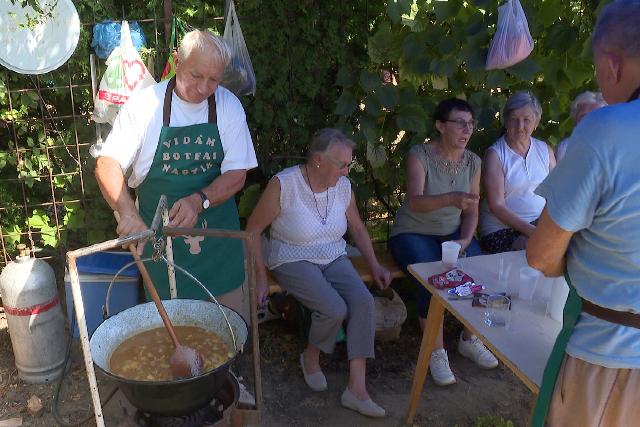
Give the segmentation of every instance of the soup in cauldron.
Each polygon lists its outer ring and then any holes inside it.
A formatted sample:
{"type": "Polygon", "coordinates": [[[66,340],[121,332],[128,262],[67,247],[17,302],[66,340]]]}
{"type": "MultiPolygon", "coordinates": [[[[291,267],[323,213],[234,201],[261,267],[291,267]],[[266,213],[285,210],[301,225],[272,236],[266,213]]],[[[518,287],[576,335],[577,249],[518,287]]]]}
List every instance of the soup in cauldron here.
{"type": "MultiPolygon", "coordinates": [[[[114,374],[124,378],[143,381],[166,381],[174,379],[170,366],[169,360],[174,351],[174,346],[167,331],[164,327],[159,327],[132,336],[118,346],[111,356],[109,362],[110,371],[114,374]]],[[[195,326],[174,326],[175,332],[181,344],[196,349],[202,356],[204,360],[204,372],[212,370],[223,364],[234,355],[228,348],[224,341],[216,334],[195,326]]]]}

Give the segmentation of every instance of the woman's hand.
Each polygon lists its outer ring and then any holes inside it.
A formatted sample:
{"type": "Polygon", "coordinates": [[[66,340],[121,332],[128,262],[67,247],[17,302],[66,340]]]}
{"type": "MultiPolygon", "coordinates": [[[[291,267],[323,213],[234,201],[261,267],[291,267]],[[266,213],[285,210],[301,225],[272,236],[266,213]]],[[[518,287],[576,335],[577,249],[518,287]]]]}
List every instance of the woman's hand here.
{"type": "Polygon", "coordinates": [[[453,240],[453,242],[459,243],[461,247],[459,252],[459,256],[464,256],[465,253],[467,248],[470,244],[471,243],[471,239],[459,239],[457,240],[453,240]]]}
{"type": "Polygon", "coordinates": [[[256,303],[258,308],[262,307],[266,302],[268,298],[269,294],[269,287],[267,277],[260,274],[258,274],[256,280],[256,303]]]}
{"type": "Polygon", "coordinates": [[[372,268],[372,276],[377,286],[381,289],[386,289],[391,282],[391,274],[388,269],[378,264],[372,268]]]}
{"type": "Polygon", "coordinates": [[[478,205],[479,201],[479,195],[477,194],[462,192],[452,192],[448,193],[450,200],[450,205],[459,208],[457,209],[465,210],[474,205],[478,205]]]}

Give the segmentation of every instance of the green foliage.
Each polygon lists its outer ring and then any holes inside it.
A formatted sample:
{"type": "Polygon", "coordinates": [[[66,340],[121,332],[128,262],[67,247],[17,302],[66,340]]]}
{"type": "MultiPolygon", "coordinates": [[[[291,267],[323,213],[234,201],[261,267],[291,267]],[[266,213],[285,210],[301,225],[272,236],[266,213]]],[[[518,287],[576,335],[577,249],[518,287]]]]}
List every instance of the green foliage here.
{"type": "Polygon", "coordinates": [[[510,420],[504,419],[503,417],[491,415],[484,415],[486,416],[481,416],[477,418],[474,422],[473,427],[514,427],[514,423],[510,420]]]}
{"type": "Polygon", "coordinates": [[[341,93],[333,86],[336,81],[343,85],[352,85],[351,79],[359,77],[338,72],[344,68],[353,69],[363,68],[367,61],[365,48],[369,26],[385,7],[383,1],[354,1],[328,0],[324,2],[276,0],[266,2],[259,0],[245,0],[237,3],[236,7],[251,57],[258,84],[256,96],[243,98],[262,170],[266,177],[293,163],[292,158],[304,156],[312,133],[334,121],[334,111],[347,116],[357,109],[356,99],[348,90],[341,93]]]}
{"type": "MultiPolygon", "coordinates": [[[[77,50],[65,66],[38,79],[0,71],[0,206],[0,227],[10,251],[13,242],[20,240],[20,233],[30,232],[38,246],[63,244],[76,247],[114,237],[115,225],[109,207],[103,201],[93,175],[94,162],[88,154],[88,147],[96,140],[94,124],[89,119],[94,104],[91,98],[89,58],[92,26],[83,26],[77,50]],[[67,116],[72,113],[70,92],[64,88],[70,81],[83,87],[74,90],[73,99],[77,120],[49,120],[43,125],[42,116],[67,116]],[[35,89],[38,83],[42,87],[42,101],[35,89]],[[75,153],[76,134],[81,153],[75,153]],[[63,87],[51,91],[46,87],[63,87]],[[20,93],[16,89],[30,89],[20,93]]],[[[262,173],[250,178],[247,189],[239,200],[239,213],[245,217],[251,212],[267,176],[301,159],[313,131],[332,123],[340,91],[333,85],[341,68],[362,68],[367,62],[366,42],[370,26],[386,9],[382,0],[303,2],[246,0],[237,3],[237,10],[258,81],[257,96],[242,98],[256,148],[262,173]]],[[[105,19],[120,19],[124,13],[129,20],[163,17],[162,1],[74,0],[82,22],[99,22],[105,19]]],[[[223,32],[223,21],[212,19],[223,15],[224,2],[208,2],[200,0],[173,0],[174,12],[190,27],[207,28],[218,34],[223,32]]],[[[152,57],[155,66],[151,73],[158,79],[167,58],[162,23],[157,29],[150,23],[141,23],[149,44],[141,53],[145,61],[152,57]]],[[[104,61],[99,61],[98,81],[104,71],[104,61]]],[[[34,0],[10,0],[31,6],[34,0]]],[[[103,126],[104,136],[109,126],[103,126]]]]}
{"type": "Polygon", "coordinates": [[[403,174],[389,173],[403,169],[403,161],[410,146],[423,141],[435,132],[430,116],[436,104],[444,98],[456,96],[466,98],[474,109],[480,124],[470,143],[470,148],[480,155],[500,134],[499,112],[509,94],[517,90],[531,90],[543,103],[543,119],[535,135],[555,145],[570,132],[572,124],[569,118],[570,102],[577,93],[594,87],[591,59],[585,49],[595,18],[596,1],[582,0],[522,0],[536,46],[532,55],[524,61],[506,70],[485,71],[484,66],[488,49],[497,21],[497,1],[427,0],[401,1],[388,1],[385,18],[377,23],[369,36],[368,49],[369,63],[363,68],[355,64],[340,71],[335,83],[342,91],[335,108],[340,122],[358,144],[358,157],[367,173],[362,177],[357,175],[356,189],[366,194],[375,194],[379,202],[394,210],[399,200],[389,196],[404,190],[403,174]],[[393,79],[375,78],[382,73],[393,74],[393,79]]]}
{"type": "MultiPolygon", "coordinates": [[[[237,3],[237,9],[258,82],[256,97],[242,97],[260,165],[260,173],[252,175],[238,208],[244,217],[251,211],[266,177],[300,160],[314,131],[325,126],[339,126],[357,142],[356,165],[350,173],[361,212],[365,213],[375,238],[385,239],[388,232],[387,220],[400,202],[395,195],[404,188],[402,162],[409,147],[434,133],[429,117],[438,101],[449,96],[464,96],[473,104],[481,126],[472,139],[472,149],[479,153],[500,134],[497,115],[508,94],[517,89],[532,89],[544,106],[543,121],[536,135],[554,144],[570,132],[569,102],[577,92],[593,87],[593,74],[587,41],[600,3],[596,0],[522,0],[536,44],[532,57],[510,69],[485,72],[484,61],[497,19],[497,1],[383,0],[328,1],[246,0],[237,3]]],[[[92,26],[82,26],[78,48],[66,66],[37,78],[0,70],[0,226],[8,249],[29,230],[37,245],[81,246],[114,237],[115,224],[109,208],[103,200],[93,176],[94,162],[87,150],[96,139],[95,126],[89,118],[94,105],[91,97],[89,60],[92,26]],[[65,87],[74,84],[73,94],[65,87]]],[[[137,20],[163,16],[162,1],[74,0],[83,23],[122,18],[137,20]]],[[[223,15],[224,1],[173,0],[174,11],[190,27],[205,27],[222,34],[223,22],[212,18],[223,15]]],[[[158,79],[167,58],[163,26],[142,22],[148,45],[142,52],[144,61],[153,60],[152,74],[158,79]]],[[[14,3],[34,6],[34,0],[10,0],[14,3]]],[[[99,61],[98,80],[104,71],[104,61],[99,61]]],[[[34,19],[46,19],[47,10],[42,10],[34,19]]]]}

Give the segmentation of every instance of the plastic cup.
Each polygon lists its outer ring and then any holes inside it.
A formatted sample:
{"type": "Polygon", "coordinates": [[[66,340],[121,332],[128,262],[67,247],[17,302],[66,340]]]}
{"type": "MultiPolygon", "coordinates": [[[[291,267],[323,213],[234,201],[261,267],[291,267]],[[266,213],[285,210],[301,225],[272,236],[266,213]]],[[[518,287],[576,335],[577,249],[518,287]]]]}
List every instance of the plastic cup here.
{"type": "Polygon", "coordinates": [[[504,327],[508,325],[509,315],[510,300],[508,297],[501,295],[489,295],[486,300],[485,315],[485,324],[491,327],[504,327]]]}
{"type": "Polygon", "coordinates": [[[497,281],[494,287],[497,292],[509,292],[509,282],[512,264],[504,259],[503,257],[499,257],[498,264],[497,281]]]}
{"type": "Polygon", "coordinates": [[[537,270],[533,268],[527,266],[520,269],[520,279],[518,289],[518,294],[520,299],[531,302],[533,298],[535,291],[537,283],[541,276],[541,273],[537,270]]]}
{"type": "Polygon", "coordinates": [[[548,278],[540,274],[540,278],[538,279],[537,284],[533,298],[533,304],[534,312],[544,317],[550,317],[552,295],[555,281],[555,278],[548,278]]]}
{"type": "Polygon", "coordinates": [[[442,252],[442,263],[445,267],[449,268],[453,268],[457,266],[458,259],[461,247],[459,243],[452,241],[446,241],[441,244],[442,252]]]}

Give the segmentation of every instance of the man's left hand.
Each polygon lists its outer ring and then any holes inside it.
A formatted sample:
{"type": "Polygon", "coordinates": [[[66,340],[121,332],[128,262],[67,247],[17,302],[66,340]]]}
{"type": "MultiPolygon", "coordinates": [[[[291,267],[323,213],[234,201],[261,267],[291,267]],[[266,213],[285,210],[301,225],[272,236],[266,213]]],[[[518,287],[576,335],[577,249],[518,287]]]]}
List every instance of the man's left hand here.
{"type": "Polygon", "coordinates": [[[193,228],[197,222],[199,213],[202,211],[202,205],[200,196],[197,194],[192,194],[176,201],[169,212],[169,227],[186,228],[193,228]]]}

